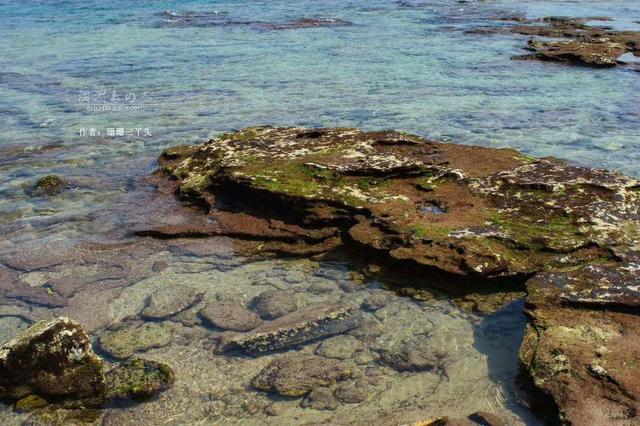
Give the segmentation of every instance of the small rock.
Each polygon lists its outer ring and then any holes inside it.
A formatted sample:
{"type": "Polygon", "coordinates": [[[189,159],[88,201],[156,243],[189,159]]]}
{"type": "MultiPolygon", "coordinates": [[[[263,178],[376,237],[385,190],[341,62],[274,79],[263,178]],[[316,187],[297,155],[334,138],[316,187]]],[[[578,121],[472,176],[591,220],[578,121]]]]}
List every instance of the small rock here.
{"type": "Polygon", "coordinates": [[[243,332],[251,330],[259,326],[262,322],[257,314],[247,309],[237,301],[229,300],[222,300],[218,301],[210,302],[199,312],[203,318],[216,327],[226,330],[239,331],[243,332]]]}
{"type": "Polygon", "coordinates": [[[247,333],[229,339],[225,349],[239,348],[250,354],[257,354],[293,346],[320,338],[339,334],[357,327],[359,319],[353,307],[338,305],[333,306],[317,305],[312,305],[272,321],[247,333]]]}
{"type": "Polygon", "coordinates": [[[136,358],[134,358],[116,367],[107,374],[106,378],[110,397],[116,399],[126,399],[130,398],[135,400],[146,399],[171,387],[175,380],[174,374],[171,368],[164,364],[153,361],[136,358]]]}
{"type": "Polygon", "coordinates": [[[339,335],[334,337],[324,340],[316,350],[316,354],[327,358],[342,359],[342,360],[352,358],[356,352],[363,350],[363,343],[355,337],[347,335],[339,335]]]}
{"type": "Polygon", "coordinates": [[[427,346],[418,345],[414,342],[401,342],[393,347],[382,349],[380,352],[381,359],[385,364],[398,371],[426,371],[438,369],[443,367],[446,354],[439,350],[434,350],[427,346]]]}
{"type": "Polygon", "coordinates": [[[335,397],[339,400],[344,403],[360,403],[366,400],[369,395],[367,391],[367,387],[365,383],[358,382],[358,384],[351,382],[344,382],[337,386],[334,392],[335,397]]]}
{"type": "Polygon", "coordinates": [[[364,300],[362,304],[362,309],[369,311],[376,311],[386,306],[389,302],[389,296],[383,292],[375,292],[364,300]]]}
{"type": "Polygon", "coordinates": [[[35,184],[33,190],[33,194],[37,196],[46,195],[44,196],[59,194],[57,193],[61,192],[65,184],[63,180],[59,177],[54,175],[48,175],[39,179],[35,184]]]}
{"type": "Polygon", "coordinates": [[[327,282],[318,282],[310,285],[307,289],[308,292],[315,295],[321,295],[328,294],[332,292],[337,288],[334,284],[327,282]]]}
{"type": "Polygon", "coordinates": [[[45,407],[49,405],[49,402],[40,397],[36,395],[30,395],[21,399],[16,403],[14,407],[16,411],[21,412],[28,412],[40,409],[45,407]]]}
{"type": "Polygon", "coordinates": [[[303,408],[310,408],[318,410],[335,410],[340,406],[340,402],[338,400],[329,389],[322,387],[312,390],[299,405],[303,408]]]}
{"type": "Polygon", "coordinates": [[[253,310],[254,310],[264,319],[268,320],[278,318],[297,310],[297,302],[294,296],[285,291],[279,290],[268,290],[255,297],[251,304],[253,310]]]}
{"type": "Polygon", "coordinates": [[[203,293],[197,292],[189,287],[177,286],[175,287],[163,288],[156,291],[149,297],[146,308],[142,312],[142,316],[147,319],[156,320],[166,319],[176,315],[176,314],[193,306],[202,301],[203,293]]]}
{"type": "Polygon", "coordinates": [[[71,398],[77,399],[98,397],[102,395],[105,387],[104,376],[104,363],[93,351],[89,338],[77,322],[65,317],[60,317],[56,319],[40,321],[23,331],[0,348],[0,397],[18,399],[33,393],[42,397],[71,398]]]}
{"type": "Polygon", "coordinates": [[[383,324],[370,314],[366,313],[362,317],[357,328],[349,332],[349,334],[361,339],[365,339],[377,337],[384,333],[384,328],[383,324]]]}
{"type": "Polygon", "coordinates": [[[482,411],[478,411],[467,418],[483,426],[506,426],[505,422],[495,415],[491,413],[482,411]]]}
{"type": "Polygon", "coordinates": [[[162,323],[145,323],[135,326],[127,326],[114,330],[105,332],[98,340],[99,348],[115,358],[122,359],[130,357],[135,353],[165,346],[171,341],[172,331],[169,325],[162,323]]]}
{"type": "Polygon", "coordinates": [[[325,386],[329,386],[339,381],[350,377],[349,369],[336,360],[332,360],[313,355],[292,354],[294,355],[285,355],[276,359],[266,366],[252,381],[252,385],[259,390],[275,392],[283,396],[296,397],[305,395],[313,389],[325,386]]]}

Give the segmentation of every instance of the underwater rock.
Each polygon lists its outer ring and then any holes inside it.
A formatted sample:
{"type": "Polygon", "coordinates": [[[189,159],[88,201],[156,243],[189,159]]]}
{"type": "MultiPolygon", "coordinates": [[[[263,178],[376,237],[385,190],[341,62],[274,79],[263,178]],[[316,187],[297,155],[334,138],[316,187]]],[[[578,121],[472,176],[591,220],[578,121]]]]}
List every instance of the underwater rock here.
{"type": "Polygon", "coordinates": [[[262,322],[257,314],[244,307],[241,303],[234,300],[219,300],[210,302],[200,311],[200,315],[206,320],[216,327],[226,330],[239,331],[243,332],[252,330],[262,324],[262,322]]]}
{"type": "Polygon", "coordinates": [[[350,377],[350,370],[340,362],[312,355],[295,354],[291,355],[287,354],[277,358],[265,367],[252,381],[252,385],[259,390],[275,392],[283,396],[292,397],[304,396],[313,389],[320,387],[325,387],[350,377]]]}
{"type": "Polygon", "coordinates": [[[309,392],[300,404],[301,408],[310,408],[318,410],[335,410],[341,405],[339,400],[335,397],[330,389],[323,387],[313,389],[309,392]]]}
{"type": "Polygon", "coordinates": [[[32,194],[38,196],[45,196],[54,195],[62,191],[65,185],[64,181],[60,177],[53,175],[48,175],[39,179],[35,184],[33,188],[32,194]]]}
{"type": "Polygon", "coordinates": [[[295,311],[298,307],[296,298],[291,294],[285,291],[279,290],[267,290],[254,298],[251,303],[252,309],[256,311],[263,319],[270,320],[278,318],[295,311]]]}
{"type": "Polygon", "coordinates": [[[471,420],[480,425],[485,426],[505,426],[508,425],[497,416],[491,413],[483,411],[478,411],[467,417],[471,420]]]}
{"type": "Polygon", "coordinates": [[[327,358],[342,359],[342,360],[346,359],[353,358],[357,351],[363,351],[364,347],[363,343],[355,337],[348,335],[338,335],[324,340],[316,350],[316,354],[327,358]]]}
{"type": "Polygon", "coordinates": [[[402,341],[389,348],[385,348],[379,351],[383,363],[398,371],[429,371],[438,370],[444,368],[446,358],[447,354],[443,351],[431,348],[426,341],[424,345],[419,345],[414,341],[402,341]]]}
{"type": "Polygon", "coordinates": [[[359,318],[354,307],[346,305],[339,305],[329,306],[324,305],[312,305],[267,323],[249,332],[232,337],[225,345],[225,350],[239,348],[248,353],[256,355],[262,353],[291,347],[307,342],[345,332],[357,327],[359,318]]]}
{"type": "Polygon", "coordinates": [[[119,365],[106,374],[106,380],[110,397],[116,399],[130,399],[137,400],[149,398],[171,387],[175,380],[174,374],[172,370],[168,365],[148,360],[138,358],[134,358],[119,365]]]}
{"type": "Polygon", "coordinates": [[[361,381],[356,382],[346,381],[337,386],[334,392],[336,398],[343,403],[354,404],[360,403],[364,401],[369,397],[370,393],[368,390],[369,386],[361,381]]]}
{"type": "Polygon", "coordinates": [[[104,363],[93,351],[88,337],[77,322],[65,317],[60,317],[53,320],[40,321],[20,333],[0,348],[0,397],[4,398],[17,399],[33,394],[43,397],[71,399],[100,398],[104,395],[105,388],[104,363]]]}
{"type": "Polygon", "coordinates": [[[385,307],[389,303],[390,299],[390,295],[385,292],[380,292],[380,291],[372,294],[365,299],[362,304],[362,308],[368,311],[377,311],[377,310],[385,307]]]}
{"type": "Polygon", "coordinates": [[[168,345],[173,334],[171,325],[167,323],[144,323],[137,325],[125,325],[115,329],[105,331],[98,339],[98,344],[101,350],[113,357],[119,359],[125,359],[130,357],[137,352],[143,352],[154,348],[158,348],[168,345]]]}
{"type": "Polygon", "coordinates": [[[199,303],[202,299],[203,293],[186,286],[173,286],[169,288],[161,288],[150,295],[146,306],[140,314],[145,318],[153,320],[158,320],[170,318],[187,309],[199,303]]]}

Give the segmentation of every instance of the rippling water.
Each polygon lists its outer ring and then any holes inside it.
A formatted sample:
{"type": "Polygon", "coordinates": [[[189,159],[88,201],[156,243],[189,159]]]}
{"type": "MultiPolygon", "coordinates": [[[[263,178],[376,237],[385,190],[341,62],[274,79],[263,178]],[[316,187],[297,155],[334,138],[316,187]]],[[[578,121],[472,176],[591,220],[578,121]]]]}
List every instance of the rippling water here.
{"type": "MultiPolygon", "coordinates": [[[[639,30],[640,4],[621,1],[389,1],[375,0],[279,1],[104,1],[0,0],[0,37],[4,42],[0,59],[0,213],[2,255],[88,240],[99,243],[122,241],[149,212],[146,205],[154,190],[142,178],[154,170],[157,154],[168,145],[198,142],[222,132],[255,124],[397,128],[439,140],[498,147],[512,146],[534,156],[562,156],[584,165],[612,168],[640,177],[640,73],[624,68],[602,70],[509,60],[521,52],[527,38],[513,35],[465,35],[466,29],[494,23],[495,16],[612,16],[614,27],[639,30]],[[39,176],[58,174],[68,182],[68,189],[58,197],[31,197],[30,189],[39,176]],[[300,18],[323,18],[324,27],[294,28],[300,18]]],[[[432,414],[467,415],[466,409],[491,409],[533,423],[519,404],[513,384],[517,367],[516,352],[524,320],[517,310],[505,313],[517,329],[501,330],[502,321],[474,318],[445,303],[420,303],[412,315],[429,315],[445,329],[454,328],[461,343],[456,351],[461,371],[449,384],[409,408],[432,414]],[[458,412],[448,407],[472,381],[480,393],[469,396],[458,412]],[[505,353],[488,354],[485,332],[504,342],[505,353]],[[504,403],[490,402],[497,385],[504,403]]],[[[189,261],[159,249],[161,254],[146,253],[145,261],[163,255],[171,267],[159,277],[141,277],[143,285],[128,283],[122,294],[102,295],[112,308],[90,327],[98,333],[105,324],[121,320],[120,309],[137,310],[127,293],[143,300],[164,278],[205,288],[213,295],[211,280],[236,283],[236,295],[246,300],[256,292],[246,276],[271,273],[277,265],[268,262],[223,268],[208,266],[194,273],[183,265],[206,262],[198,256],[189,261]]],[[[227,361],[211,357],[205,349],[190,352],[192,361],[178,367],[182,382],[161,400],[114,414],[123,424],[155,416],[167,423],[240,421],[237,412],[202,408],[213,404],[206,378],[193,372],[204,358],[218,367],[227,361]],[[186,413],[195,399],[202,412],[186,413]]],[[[410,406],[412,388],[429,385],[430,376],[403,377],[389,371],[389,396],[382,408],[410,406]]],[[[85,277],[90,266],[72,261],[19,274],[34,287],[58,277],[85,277]]],[[[46,314],[83,313],[70,307],[35,308],[25,305],[4,309],[2,339],[26,324],[21,309],[46,314]]],[[[149,355],[176,362],[191,348],[186,337],[149,355]]],[[[324,421],[326,415],[293,408],[279,422],[324,421]]],[[[263,398],[243,388],[224,407],[236,407],[242,398],[263,398]]],[[[305,305],[316,300],[302,287],[292,289],[305,305]]],[[[326,298],[358,302],[358,297],[336,291],[326,298]]],[[[240,384],[265,360],[240,370],[240,384]]],[[[338,410],[334,421],[354,420],[338,410]]],[[[389,334],[403,328],[398,324],[385,326],[389,334]]],[[[323,270],[329,267],[320,263],[311,269],[323,270]]],[[[368,291],[380,284],[369,283],[368,291]]],[[[260,413],[252,421],[263,421],[260,413]]]]}

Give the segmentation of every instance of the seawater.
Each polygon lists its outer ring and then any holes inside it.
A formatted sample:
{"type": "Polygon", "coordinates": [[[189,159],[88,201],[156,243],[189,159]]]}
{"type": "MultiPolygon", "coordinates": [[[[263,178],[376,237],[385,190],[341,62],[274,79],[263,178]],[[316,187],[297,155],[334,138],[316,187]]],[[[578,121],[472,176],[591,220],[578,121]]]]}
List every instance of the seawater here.
{"type": "MultiPolygon", "coordinates": [[[[472,36],[464,31],[493,23],[494,16],[542,16],[612,17],[615,28],[639,30],[640,4],[621,1],[363,1],[194,1],[0,0],[0,135],[0,256],[83,242],[114,243],[133,240],[129,232],[149,214],[147,201],[155,191],[143,179],[156,168],[155,157],[169,145],[198,143],[222,132],[253,125],[352,126],[365,129],[396,128],[438,140],[494,147],[513,147],[533,156],[561,156],[582,165],[615,169],[640,177],[640,74],[626,67],[603,70],[511,60],[511,56],[523,53],[526,37],[512,35],[472,36]],[[29,191],[35,180],[47,174],[61,175],[70,186],[60,197],[32,197],[29,191]],[[292,22],[302,18],[340,19],[353,25],[272,30],[268,25],[292,22]],[[177,22],[171,16],[188,16],[188,11],[207,19],[177,22]]],[[[179,324],[172,344],[143,354],[175,366],[179,383],[154,402],[106,411],[113,424],[191,424],[355,422],[372,417],[375,410],[405,410],[412,421],[428,415],[467,415],[472,410],[494,411],[515,423],[535,424],[516,387],[517,351],[525,321],[517,304],[488,318],[467,314],[445,300],[421,302],[397,299],[398,322],[379,321],[389,337],[406,329],[401,319],[430,320],[440,331],[433,337],[454,336],[448,349],[457,363],[448,382],[441,383],[428,374],[405,375],[388,370],[375,401],[340,408],[333,413],[300,408],[297,401],[273,401],[251,389],[247,381],[270,357],[249,361],[215,356],[207,344],[215,331],[179,324]]],[[[385,284],[369,281],[354,295],[337,287],[320,297],[307,290],[317,279],[330,287],[347,266],[293,261],[246,262],[232,253],[210,256],[168,248],[146,254],[142,263],[163,260],[171,267],[111,294],[98,283],[90,291],[108,308],[92,312],[78,307],[92,298],[85,288],[68,307],[55,308],[2,305],[0,337],[3,341],[29,324],[25,317],[76,314],[94,334],[140,310],[151,291],[168,284],[193,285],[213,298],[221,292],[245,301],[275,285],[294,292],[301,305],[342,301],[356,303],[385,284]],[[253,285],[258,276],[272,282],[253,285]],[[295,271],[302,279],[286,278],[295,271]]],[[[112,273],[108,266],[72,261],[18,274],[33,287],[45,285],[55,279],[81,279],[92,273],[112,273]]],[[[3,407],[2,424],[19,423],[26,417],[3,407]]],[[[316,343],[299,350],[313,353],[316,343]]]]}

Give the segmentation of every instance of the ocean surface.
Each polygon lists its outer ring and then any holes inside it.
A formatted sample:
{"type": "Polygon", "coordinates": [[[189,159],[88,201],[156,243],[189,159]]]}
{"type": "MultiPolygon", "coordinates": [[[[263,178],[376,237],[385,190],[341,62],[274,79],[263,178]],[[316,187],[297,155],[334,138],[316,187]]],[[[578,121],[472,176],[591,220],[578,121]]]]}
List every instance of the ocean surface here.
{"type": "MultiPolygon", "coordinates": [[[[494,147],[514,147],[531,156],[560,156],[582,165],[614,169],[640,177],[640,73],[625,67],[601,70],[509,59],[523,51],[527,36],[466,34],[466,30],[489,25],[506,25],[496,18],[508,16],[611,17],[614,28],[640,30],[640,2],[615,0],[537,1],[370,0],[280,1],[0,0],[0,258],[7,259],[57,246],[67,247],[86,242],[110,244],[131,240],[131,232],[150,212],[145,209],[154,189],[143,179],[156,169],[156,158],[165,146],[198,143],[226,131],[254,125],[351,126],[366,129],[400,129],[442,141],[494,147]],[[53,173],[67,181],[67,189],[56,197],[39,197],[30,193],[36,179],[53,173]],[[300,26],[303,18],[321,19],[321,26],[300,26]]],[[[332,414],[299,407],[297,403],[264,400],[247,386],[235,390],[230,402],[212,398],[207,383],[214,379],[197,372],[208,361],[218,386],[224,389],[225,380],[245,384],[258,367],[242,360],[236,377],[225,372],[230,360],[193,349],[188,337],[147,353],[148,357],[179,365],[177,386],[154,402],[109,411],[113,424],[256,424],[341,423],[372,415],[374,409],[420,408],[423,415],[468,416],[475,408],[498,412],[516,424],[536,424],[516,386],[517,351],[525,321],[518,304],[487,318],[466,313],[447,301],[417,302],[402,298],[397,301],[400,318],[424,315],[458,338],[455,349],[461,372],[438,390],[431,377],[419,374],[409,377],[391,372],[379,406],[343,407],[332,414]],[[412,395],[417,388],[434,388],[425,401],[412,395]],[[259,409],[243,409],[240,401],[257,397],[259,409]],[[264,407],[281,403],[290,408],[263,414],[264,407]],[[493,341],[502,341],[504,351],[491,349],[493,341]]],[[[307,291],[314,279],[337,283],[348,273],[346,265],[284,261],[244,262],[225,250],[213,253],[183,248],[146,253],[146,258],[171,265],[158,276],[146,276],[103,301],[110,309],[93,313],[101,318],[88,328],[96,334],[140,309],[146,297],[164,282],[192,285],[215,296],[215,283],[225,282],[224,291],[246,301],[266,288],[292,285],[301,305],[363,298],[337,288],[321,297],[307,291]],[[255,285],[256,276],[274,280],[265,286],[255,285]],[[293,281],[286,277],[297,271],[308,279],[293,281]]],[[[38,316],[74,314],[91,323],[92,316],[73,305],[50,307],[21,303],[0,309],[0,335],[5,340],[38,316]]],[[[17,271],[33,287],[47,285],[51,280],[85,277],[88,269],[72,260],[17,271]]],[[[2,424],[19,423],[26,418],[3,406],[2,424]]],[[[367,282],[363,293],[379,291],[385,283],[367,282]]],[[[384,331],[392,335],[402,329],[404,323],[387,324],[384,331]]]]}

